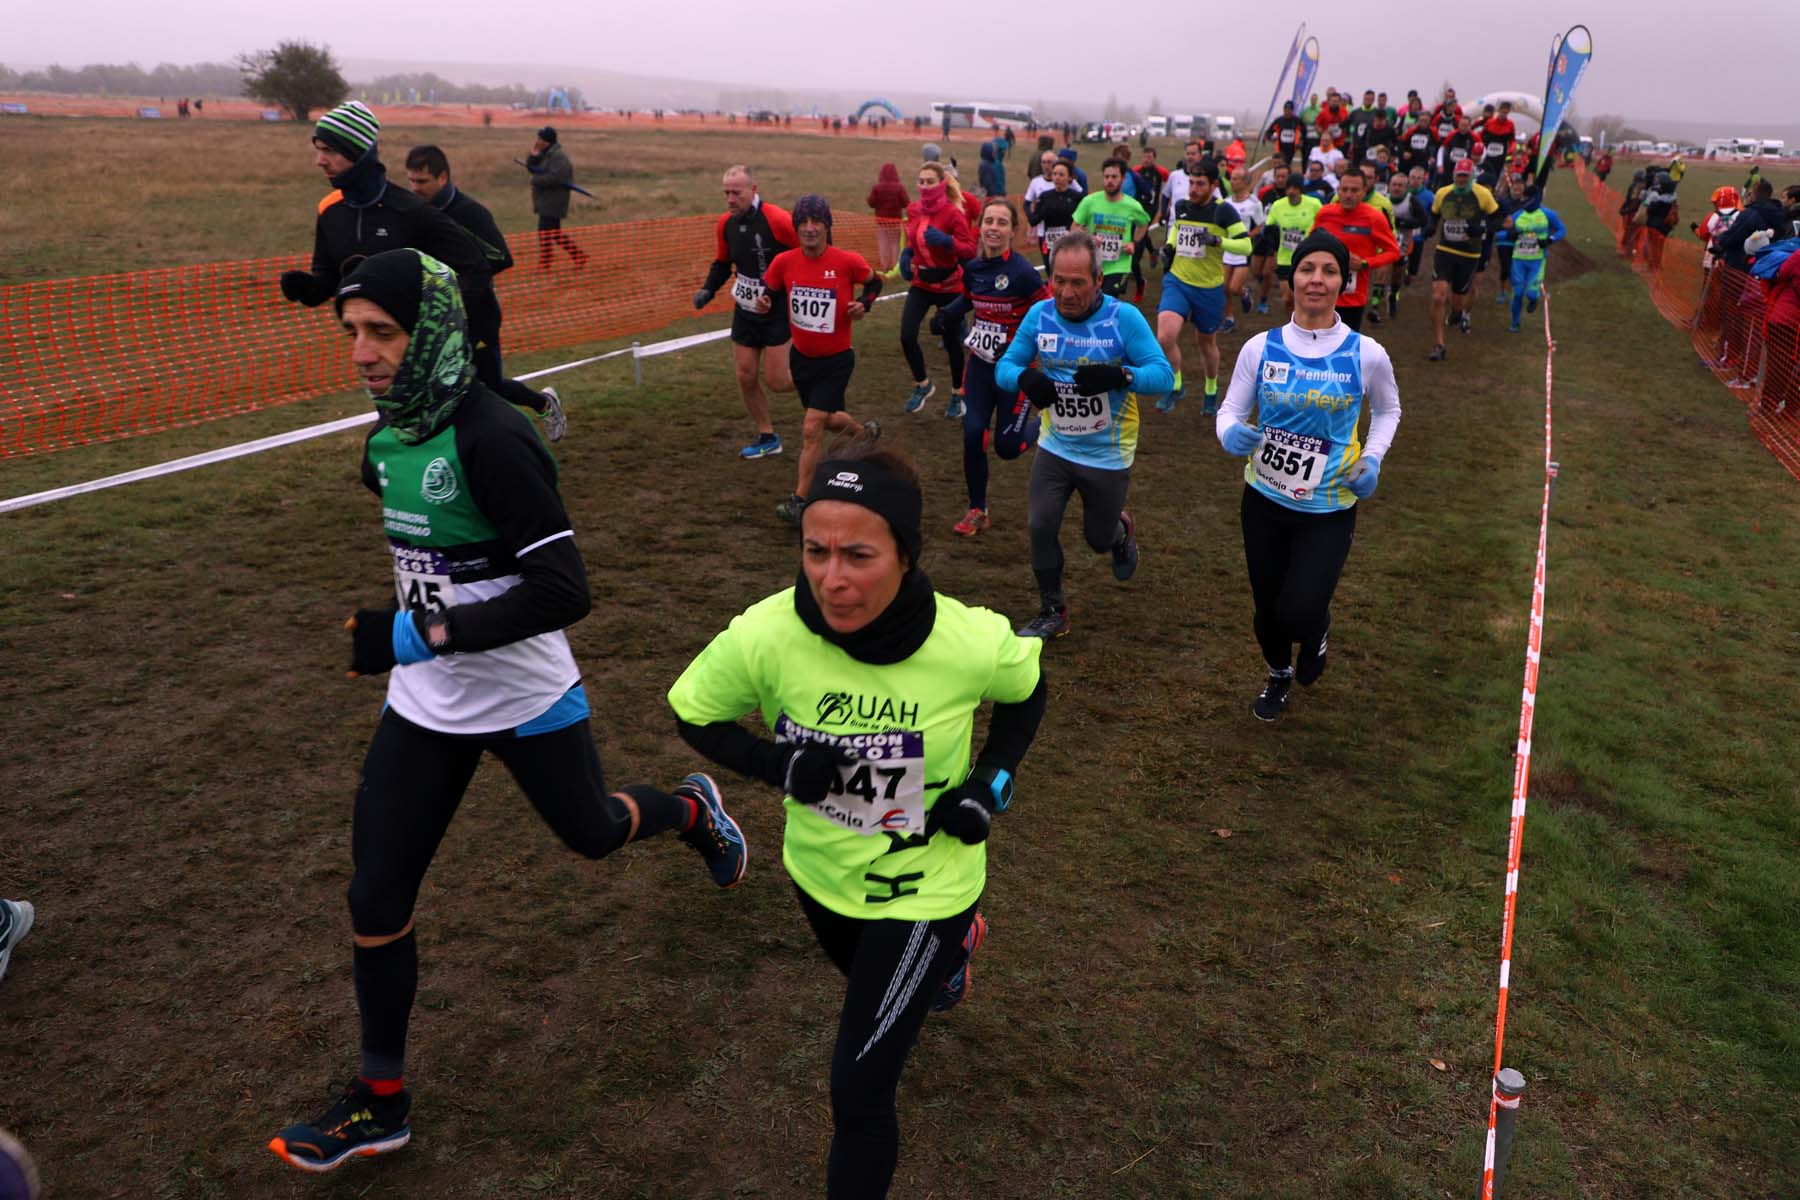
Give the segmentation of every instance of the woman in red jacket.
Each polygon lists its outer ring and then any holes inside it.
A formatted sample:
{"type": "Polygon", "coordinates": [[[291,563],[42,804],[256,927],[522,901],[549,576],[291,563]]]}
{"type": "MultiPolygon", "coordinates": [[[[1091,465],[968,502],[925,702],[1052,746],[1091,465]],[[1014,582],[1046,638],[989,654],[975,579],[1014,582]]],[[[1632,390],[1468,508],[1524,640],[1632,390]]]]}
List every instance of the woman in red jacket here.
{"type": "MultiPolygon", "coordinates": [[[[917,414],[936,391],[927,374],[918,338],[919,329],[929,310],[946,305],[962,294],[962,262],[976,255],[977,242],[965,212],[959,184],[939,162],[922,163],[917,178],[920,198],[907,208],[904,248],[900,260],[901,275],[911,281],[902,316],[900,335],[901,348],[916,383],[906,403],[906,412],[917,414]]],[[[960,319],[954,328],[945,328],[943,341],[949,360],[954,393],[944,414],[946,418],[960,420],[964,411],[963,391],[964,354],[960,319]]]]}
{"type": "Polygon", "coordinates": [[[1779,413],[1800,396],[1800,300],[1800,251],[1788,255],[1771,282],[1766,285],[1766,347],[1760,407],[1764,413],[1779,413]]]}
{"type": "Polygon", "coordinates": [[[868,195],[866,203],[874,212],[880,270],[885,274],[897,266],[902,232],[907,208],[911,202],[911,198],[900,180],[896,165],[890,162],[882,164],[877,181],[868,195]]]}

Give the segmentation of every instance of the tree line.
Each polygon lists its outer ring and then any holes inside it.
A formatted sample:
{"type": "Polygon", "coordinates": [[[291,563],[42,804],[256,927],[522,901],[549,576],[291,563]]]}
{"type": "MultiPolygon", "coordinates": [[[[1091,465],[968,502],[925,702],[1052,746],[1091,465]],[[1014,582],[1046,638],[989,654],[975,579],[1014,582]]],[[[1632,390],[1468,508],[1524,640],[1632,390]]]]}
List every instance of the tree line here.
{"type": "MultiPolygon", "coordinates": [[[[234,97],[248,95],[243,67],[238,63],[160,64],[148,70],[136,63],[118,64],[89,64],[74,69],[55,64],[44,69],[19,71],[0,65],[0,90],[97,95],[234,97]]],[[[390,94],[410,100],[415,90],[419,101],[507,105],[531,102],[534,92],[518,84],[499,86],[454,82],[431,72],[389,74],[349,85],[349,89],[377,100],[390,94]]]]}

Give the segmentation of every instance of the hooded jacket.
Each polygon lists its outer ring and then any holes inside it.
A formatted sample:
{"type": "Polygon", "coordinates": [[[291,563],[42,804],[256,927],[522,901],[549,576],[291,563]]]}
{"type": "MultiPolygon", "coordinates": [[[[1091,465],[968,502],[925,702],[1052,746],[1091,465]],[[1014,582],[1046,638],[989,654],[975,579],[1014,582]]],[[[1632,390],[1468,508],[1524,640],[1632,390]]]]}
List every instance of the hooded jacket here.
{"type": "Polygon", "coordinates": [[[559,219],[566,217],[569,211],[573,173],[572,165],[560,143],[551,143],[541,154],[529,155],[526,165],[531,172],[532,206],[534,215],[559,219]]]}
{"type": "Polygon", "coordinates": [[[1727,230],[1715,240],[1713,247],[1714,253],[1723,255],[1727,267],[1741,272],[1749,269],[1749,257],[1744,248],[1744,242],[1758,230],[1767,229],[1779,232],[1782,227],[1784,213],[1781,205],[1772,198],[1754,200],[1743,208],[1727,230]]]}
{"type": "Polygon", "coordinates": [[[997,155],[992,142],[985,142],[980,147],[980,161],[978,173],[979,185],[986,196],[1002,196],[1006,194],[1004,168],[997,155]]]}
{"type": "Polygon", "coordinates": [[[912,258],[913,286],[932,292],[958,293],[962,291],[961,262],[977,255],[977,241],[964,209],[951,201],[944,188],[933,188],[935,196],[929,201],[924,193],[906,210],[906,246],[912,258]],[[925,239],[926,228],[936,228],[953,238],[952,246],[933,246],[925,239]]]}
{"type": "Polygon", "coordinates": [[[871,208],[878,219],[897,220],[904,218],[907,208],[911,203],[911,197],[900,179],[896,165],[890,162],[881,166],[877,182],[871,189],[866,199],[867,206],[871,208]]]}

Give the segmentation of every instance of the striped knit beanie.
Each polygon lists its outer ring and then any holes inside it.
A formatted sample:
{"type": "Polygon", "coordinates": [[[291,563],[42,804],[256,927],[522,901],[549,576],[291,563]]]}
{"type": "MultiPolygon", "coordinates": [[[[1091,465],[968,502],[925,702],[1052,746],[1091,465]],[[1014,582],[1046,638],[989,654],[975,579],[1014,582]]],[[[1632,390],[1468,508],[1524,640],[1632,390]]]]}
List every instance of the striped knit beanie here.
{"type": "Polygon", "coordinates": [[[314,137],[353,162],[359,160],[379,140],[380,122],[369,108],[360,101],[348,101],[326,112],[319,120],[315,128],[314,137]]]}

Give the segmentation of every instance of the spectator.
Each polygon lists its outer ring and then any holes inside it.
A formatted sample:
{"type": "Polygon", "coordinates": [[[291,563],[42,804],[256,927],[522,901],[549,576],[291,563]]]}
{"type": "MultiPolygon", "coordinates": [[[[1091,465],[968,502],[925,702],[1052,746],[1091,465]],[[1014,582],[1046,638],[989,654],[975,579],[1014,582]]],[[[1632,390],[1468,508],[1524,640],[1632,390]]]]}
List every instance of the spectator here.
{"type": "Polygon", "coordinates": [[[900,178],[895,164],[889,162],[881,166],[877,181],[866,198],[867,205],[874,211],[880,269],[884,274],[897,268],[901,236],[906,208],[911,202],[911,197],[900,178]]]}
{"type": "Polygon", "coordinates": [[[578,269],[587,263],[589,255],[561,230],[562,221],[568,215],[573,179],[572,165],[560,144],[555,127],[545,126],[538,131],[525,165],[530,172],[533,211],[537,218],[540,269],[548,269],[552,266],[553,246],[560,246],[568,253],[578,269]]]}
{"type": "Polygon", "coordinates": [[[1595,161],[1594,170],[1598,179],[1604,183],[1613,168],[1613,157],[1610,151],[1602,151],[1595,161]]]}
{"type": "Polygon", "coordinates": [[[1660,270],[1666,237],[1678,225],[1679,213],[1676,184],[1667,171],[1658,171],[1653,178],[1649,189],[1643,197],[1642,207],[1645,248],[1647,265],[1653,270],[1660,270]]]}
{"type": "Polygon", "coordinates": [[[1771,282],[1766,285],[1766,350],[1760,401],[1762,411],[1772,414],[1782,412],[1800,392],[1800,380],[1795,376],[1800,369],[1800,254],[1790,250],[1771,282]]]}
{"type": "Polygon", "coordinates": [[[1622,219],[1619,240],[1619,254],[1631,258],[1635,253],[1639,229],[1642,223],[1638,218],[1649,177],[1644,169],[1635,171],[1618,210],[1622,219]]]}
{"type": "Polygon", "coordinates": [[[1004,198],[1006,194],[1004,171],[993,141],[988,141],[980,146],[980,161],[978,169],[978,185],[985,198],[1004,198]]]}
{"type": "Polygon", "coordinates": [[[1761,230],[1770,230],[1780,236],[1786,214],[1781,204],[1773,199],[1773,186],[1769,181],[1759,179],[1751,190],[1752,200],[1726,230],[1715,239],[1714,252],[1723,256],[1726,267],[1736,272],[1748,272],[1750,255],[1743,246],[1749,237],[1761,230]]]}
{"type": "Polygon", "coordinates": [[[1054,159],[1055,141],[1053,135],[1039,134],[1037,138],[1037,154],[1033,161],[1027,164],[1027,186],[1033,180],[1047,173],[1048,168],[1044,163],[1044,156],[1047,152],[1054,159]]]}
{"type": "Polygon", "coordinates": [[[1076,165],[1078,153],[1074,148],[1065,144],[1064,148],[1058,152],[1058,157],[1069,163],[1074,178],[1074,182],[1084,194],[1088,191],[1088,181],[1084,171],[1076,165]]]}

